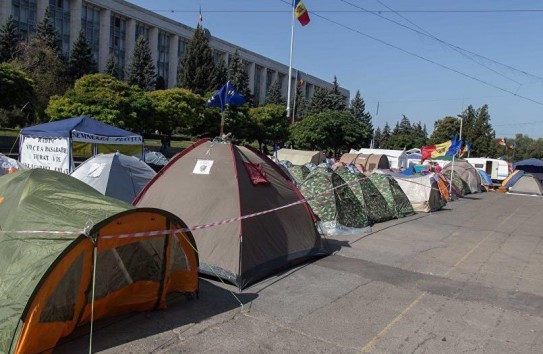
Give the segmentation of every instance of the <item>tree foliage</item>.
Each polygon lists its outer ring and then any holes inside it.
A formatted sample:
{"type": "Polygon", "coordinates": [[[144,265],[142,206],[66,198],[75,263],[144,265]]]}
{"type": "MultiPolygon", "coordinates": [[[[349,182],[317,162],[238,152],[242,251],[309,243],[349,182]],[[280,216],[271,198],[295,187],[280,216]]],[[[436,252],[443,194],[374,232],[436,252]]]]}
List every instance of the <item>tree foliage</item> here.
{"type": "Polygon", "coordinates": [[[347,104],[346,106],[347,99],[340,91],[338,81],[336,76],[334,76],[333,85],[329,92],[328,93],[329,109],[337,111],[341,111],[347,109],[347,104]]]}
{"type": "Polygon", "coordinates": [[[153,91],[156,87],[156,74],[151,51],[149,43],[145,37],[141,36],[137,39],[134,49],[131,61],[127,69],[127,82],[131,85],[136,85],[145,91],[153,91]]]}
{"type": "Polygon", "coordinates": [[[5,24],[0,28],[0,62],[6,62],[12,60],[15,56],[18,40],[17,30],[15,24],[13,16],[10,15],[7,20],[5,24]]]}
{"type": "Polygon", "coordinates": [[[179,132],[190,134],[195,127],[199,126],[203,123],[204,119],[205,101],[201,96],[197,95],[186,89],[174,88],[173,89],[159,90],[148,92],[146,94],[150,101],[153,109],[152,129],[155,129],[167,134],[171,134],[175,130],[179,132]]]}
{"type": "Polygon", "coordinates": [[[213,79],[213,71],[215,66],[213,62],[212,52],[210,47],[208,39],[202,26],[198,25],[195,31],[192,39],[182,60],[180,67],[181,69],[178,76],[178,85],[179,87],[188,89],[202,96],[215,89],[216,82],[213,79]]]}
{"type": "Polygon", "coordinates": [[[363,121],[368,127],[372,132],[373,130],[372,117],[370,113],[366,111],[365,107],[365,103],[358,89],[354,98],[351,102],[350,110],[353,115],[357,118],[363,121]]]}
{"type": "Polygon", "coordinates": [[[54,52],[58,54],[60,51],[59,43],[60,39],[59,35],[50,16],[49,7],[46,7],[44,17],[42,21],[37,25],[35,38],[42,42],[54,52]]]}
{"type": "Polygon", "coordinates": [[[111,76],[117,79],[120,79],[118,64],[116,57],[112,54],[108,57],[106,64],[104,72],[104,74],[111,76]]]}
{"type": "Polygon", "coordinates": [[[388,143],[391,137],[391,130],[389,125],[388,122],[386,122],[381,133],[380,139],[378,143],[378,147],[382,149],[387,149],[388,147],[388,143]]]}
{"type": "Polygon", "coordinates": [[[80,31],[78,37],[74,43],[70,54],[68,62],[67,75],[70,81],[73,82],[85,75],[97,72],[96,71],[96,64],[93,59],[92,50],[86,39],[84,31],[80,31]]]}
{"type": "Polygon", "coordinates": [[[285,107],[286,106],[270,104],[254,108],[249,109],[249,117],[252,119],[256,129],[255,130],[254,139],[259,143],[259,147],[262,151],[262,144],[271,145],[275,143],[285,142],[288,138],[289,132],[289,122],[286,116],[285,107]]]}
{"type": "Polygon", "coordinates": [[[328,90],[324,89],[320,87],[316,87],[314,94],[310,101],[308,110],[308,114],[312,115],[324,112],[325,111],[331,109],[331,107],[328,90]]]}
{"type": "Polygon", "coordinates": [[[334,111],[328,110],[324,112],[308,116],[301,121],[291,126],[290,131],[291,141],[295,147],[303,149],[316,150],[330,150],[336,153],[340,151],[347,151],[354,146],[367,146],[371,138],[371,134],[360,120],[356,118],[348,111],[334,111]]]}
{"type": "Polygon", "coordinates": [[[228,69],[228,79],[231,83],[241,95],[245,97],[246,102],[250,104],[252,101],[252,96],[251,91],[249,87],[249,78],[247,73],[245,69],[245,66],[237,51],[237,49],[232,57],[228,69]]]}
{"type": "Polygon", "coordinates": [[[32,80],[24,72],[10,64],[4,63],[0,63],[0,125],[6,127],[14,128],[18,126],[23,126],[27,124],[26,118],[31,110],[31,102],[34,96],[34,85],[32,80]]]}
{"type": "Polygon", "coordinates": [[[219,59],[214,68],[212,73],[213,81],[213,89],[216,90],[220,89],[227,82],[228,78],[228,70],[223,59],[219,59]]]}
{"type": "Polygon", "coordinates": [[[53,120],[57,120],[84,115],[89,115],[98,120],[111,125],[139,132],[151,131],[153,129],[152,106],[149,98],[145,96],[143,91],[136,86],[131,86],[108,75],[100,74],[91,74],[83,77],[75,82],[74,88],[69,90],[62,96],[53,96],[45,113],[53,120]]]}
{"type": "Polygon", "coordinates": [[[285,99],[282,97],[280,83],[276,80],[271,83],[271,84],[268,90],[266,98],[266,104],[281,105],[285,106],[286,102],[285,99]]]}

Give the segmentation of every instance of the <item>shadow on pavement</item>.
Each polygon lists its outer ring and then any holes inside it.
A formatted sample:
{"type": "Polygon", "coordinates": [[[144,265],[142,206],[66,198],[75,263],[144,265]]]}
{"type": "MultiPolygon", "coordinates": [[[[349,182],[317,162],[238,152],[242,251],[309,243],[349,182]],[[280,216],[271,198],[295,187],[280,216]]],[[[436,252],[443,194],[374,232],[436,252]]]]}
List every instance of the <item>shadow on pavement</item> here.
{"type": "MultiPolygon", "coordinates": [[[[240,304],[231,292],[200,278],[199,299],[178,293],[168,295],[168,308],[164,310],[131,313],[123,316],[103,319],[94,323],[93,340],[93,352],[105,350],[126,343],[185,326],[198,323],[222,313],[227,312],[236,308],[240,308],[240,304]]],[[[77,328],[74,332],[59,343],[53,353],[77,353],[88,352],[90,326],[87,324],[77,328]]],[[[257,298],[257,294],[245,292],[240,294],[236,293],[236,297],[245,305],[257,298]]]]}

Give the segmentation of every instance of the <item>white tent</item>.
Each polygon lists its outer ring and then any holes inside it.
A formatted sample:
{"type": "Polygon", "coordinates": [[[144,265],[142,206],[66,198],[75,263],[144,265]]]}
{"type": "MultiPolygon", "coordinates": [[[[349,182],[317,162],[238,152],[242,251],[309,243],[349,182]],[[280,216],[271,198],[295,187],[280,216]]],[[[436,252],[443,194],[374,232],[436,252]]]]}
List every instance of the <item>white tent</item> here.
{"type": "Polygon", "coordinates": [[[391,168],[408,168],[408,162],[407,155],[405,150],[399,150],[377,149],[372,149],[362,148],[358,150],[351,149],[350,153],[360,153],[366,155],[376,154],[379,155],[386,155],[389,161],[391,168]]]}
{"type": "Polygon", "coordinates": [[[408,198],[414,210],[420,212],[428,212],[438,210],[442,208],[446,204],[446,200],[441,195],[436,177],[433,174],[424,176],[416,175],[411,176],[399,174],[391,174],[398,183],[408,198]]]}
{"type": "Polygon", "coordinates": [[[308,151],[289,149],[284,148],[277,151],[277,160],[281,161],[285,160],[290,162],[294,165],[304,165],[308,163],[312,163],[316,165],[320,164],[326,160],[326,156],[320,151],[308,151]]]}
{"type": "Polygon", "coordinates": [[[131,203],[143,188],[156,174],[153,169],[144,162],[135,157],[116,153],[112,154],[99,154],[87,160],[78,167],[71,175],[94,188],[102,194],[131,203]]]}

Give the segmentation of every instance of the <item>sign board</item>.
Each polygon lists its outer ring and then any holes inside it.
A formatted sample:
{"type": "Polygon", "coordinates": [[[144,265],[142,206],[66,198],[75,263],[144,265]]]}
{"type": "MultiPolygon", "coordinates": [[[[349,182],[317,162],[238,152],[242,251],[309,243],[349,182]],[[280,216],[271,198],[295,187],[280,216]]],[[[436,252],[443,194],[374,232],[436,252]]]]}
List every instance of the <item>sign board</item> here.
{"type": "Polygon", "coordinates": [[[137,135],[125,137],[102,136],[73,130],[72,133],[72,140],[82,142],[102,144],[113,144],[134,145],[143,144],[143,140],[142,136],[137,135]]]}
{"type": "Polygon", "coordinates": [[[208,175],[210,174],[210,170],[212,166],[214,161],[212,160],[197,160],[196,164],[193,171],[193,174],[203,174],[208,175]]]}
{"type": "Polygon", "coordinates": [[[20,162],[30,168],[41,168],[61,172],[66,174],[70,174],[70,157],[68,139],[64,138],[44,138],[24,137],[21,148],[20,155],[20,162]]]}

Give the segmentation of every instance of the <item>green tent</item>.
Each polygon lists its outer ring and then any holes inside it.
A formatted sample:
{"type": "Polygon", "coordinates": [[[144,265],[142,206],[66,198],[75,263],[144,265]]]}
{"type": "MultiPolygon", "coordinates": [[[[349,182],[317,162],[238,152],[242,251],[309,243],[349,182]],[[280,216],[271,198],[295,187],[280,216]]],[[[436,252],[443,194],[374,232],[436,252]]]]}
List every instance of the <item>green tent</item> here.
{"type": "Polygon", "coordinates": [[[317,167],[307,176],[300,187],[300,191],[307,200],[312,209],[319,219],[319,224],[324,233],[329,234],[362,232],[364,230],[348,230],[351,229],[360,229],[368,226],[368,222],[367,215],[362,204],[343,179],[329,168],[325,167],[317,167]]]}
{"type": "Polygon", "coordinates": [[[304,179],[308,176],[310,172],[309,168],[304,165],[291,165],[293,166],[288,167],[288,171],[293,181],[298,187],[303,183],[304,179]]]}
{"type": "MultiPolygon", "coordinates": [[[[146,304],[139,303],[143,297],[153,296],[151,309],[161,301],[156,298],[159,285],[149,285],[151,296],[137,279],[149,279],[139,272],[144,266],[146,274],[154,276],[164,273],[162,267],[164,236],[151,239],[143,237],[134,240],[129,237],[120,240],[110,239],[102,241],[103,232],[133,233],[137,231],[164,230],[165,225],[180,225],[178,217],[157,209],[137,209],[124,202],[104,196],[88,185],[70,176],[57,172],[41,169],[31,169],[0,177],[0,312],[0,353],[23,352],[40,352],[54,346],[61,337],[68,335],[75,326],[85,322],[88,305],[85,294],[91,277],[93,242],[89,236],[99,245],[97,268],[97,294],[102,304],[113,307],[108,301],[109,292],[115,291],[117,304],[127,309],[144,310],[149,309],[146,304]],[[125,304],[122,295],[125,286],[134,294],[132,285],[140,287],[139,298],[125,304]],[[131,278],[132,284],[123,283],[123,274],[131,278]],[[150,251],[150,243],[159,254],[155,257],[155,252],[150,251]],[[129,261],[123,256],[138,260],[136,264],[129,261]],[[154,273],[155,258],[160,263],[154,273]],[[166,216],[167,222],[160,221],[161,216],[166,216]],[[117,259],[111,258],[114,251],[117,259]],[[156,222],[148,222],[152,217],[156,222]]],[[[100,309],[101,317],[108,315],[108,310],[100,309]]],[[[194,256],[193,266],[197,264],[198,257],[194,256]]]]}
{"type": "Polygon", "coordinates": [[[408,198],[401,188],[396,180],[391,176],[387,174],[377,173],[373,173],[369,178],[373,184],[374,184],[385,199],[390,209],[393,213],[393,218],[402,218],[406,216],[414,214],[413,208],[408,198]]]}

